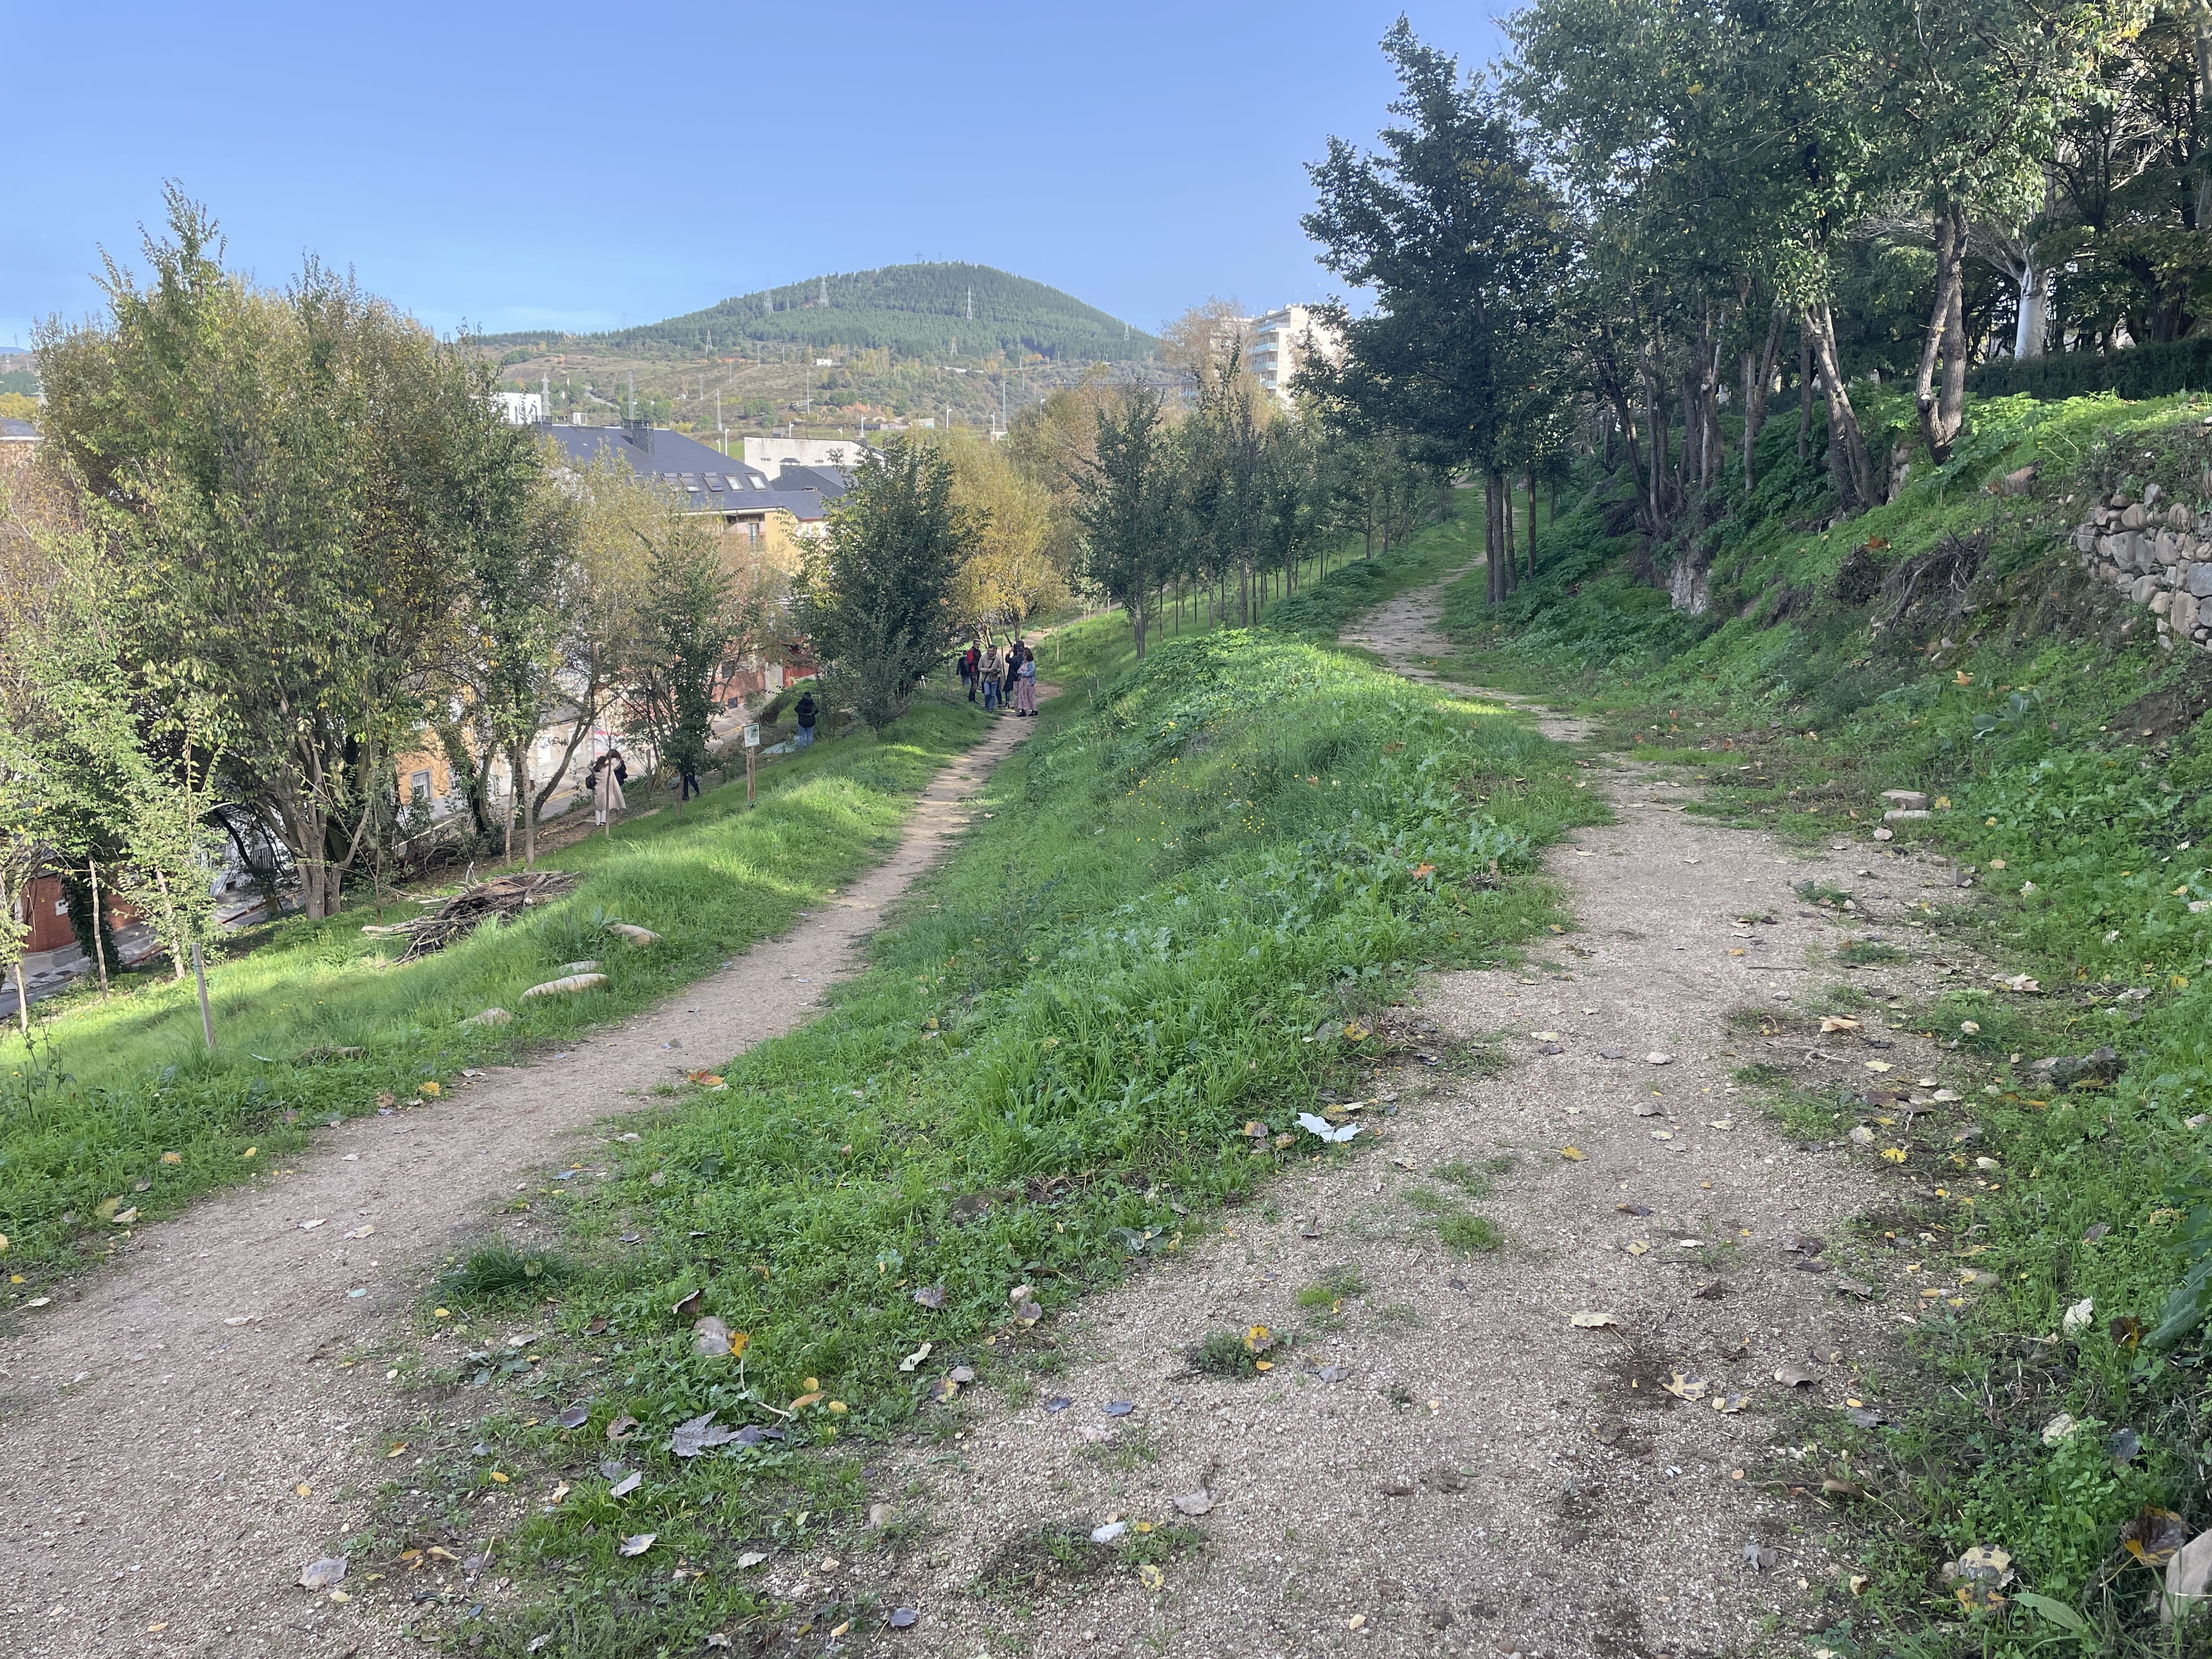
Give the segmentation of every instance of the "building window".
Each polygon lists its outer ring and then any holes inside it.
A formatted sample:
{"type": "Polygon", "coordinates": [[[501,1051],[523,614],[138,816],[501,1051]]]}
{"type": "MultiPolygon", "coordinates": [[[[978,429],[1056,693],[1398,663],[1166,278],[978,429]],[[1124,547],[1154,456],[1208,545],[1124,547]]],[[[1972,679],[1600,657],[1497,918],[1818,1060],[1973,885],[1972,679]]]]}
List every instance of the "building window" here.
{"type": "Polygon", "coordinates": [[[416,771],[411,775],[410,790],[411,800],[417,806],[426,805],[431,798],[432,775],[428,769],[416,771]]]}

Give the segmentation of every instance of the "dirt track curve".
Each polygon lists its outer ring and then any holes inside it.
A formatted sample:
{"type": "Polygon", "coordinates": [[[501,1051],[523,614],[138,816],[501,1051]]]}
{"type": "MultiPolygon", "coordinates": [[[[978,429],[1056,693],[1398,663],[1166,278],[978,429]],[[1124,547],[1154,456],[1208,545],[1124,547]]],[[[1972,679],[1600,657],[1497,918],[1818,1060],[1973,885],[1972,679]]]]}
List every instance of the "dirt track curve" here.
{"type": "MultiPolygon", "coordinates": [[[[1788,1141],[1730,1082],[1737,1068],[1765,1060],[1823,1081],[1934,1079],[1935,1048],[1869,1011],[1864,1036],[1823,1036],[1796,1011],[1837,979],[1835,921],[1791,891],[1808,877],[1850,887],[1869,925],[1909,940],[1914,907],[1946,874],[1858,842],[1812,856],[1684,813],[1695,786],[1592,755],[1589,776],[1617,810],[1615,824],[1577,832],[1547,860],[1583,926],[1519,970],[1438,973],[1390,1022],[1411,1048],[1494,1039],[1511,1062],[1495,1077],[1407,1067],[1373,1085],[1395,1109],[1362,1153],[1317,1175],[1291,1176],[1186,1255],[1064,1316],[1054,1334],[1065,1368],[977,1402],[961,1440],[914,1449],[878,1480],[919,1543],[858,1566],[860,1587],[923,1610],[908,1650],[945,1656],[1534,1655],[1616,1658],[1756,1652],[1845,1615],[1850,1564],[1829,1554],[1817,1455],[1798,1462],[1785,1443],[1802,1405],[1856,1402],[1917,1291],[1915,1242],[1875,1261],[1841,1227],[1875,1196],[1863,1154],[1788,1141]],[[1437,1168],[1510,1159],[1479,1210],[1508,1236],[1504,1248],[1468,1259],[1445,1249],[1424,1217],[1431,1195],[1459,1196],[1437,1168]],[[1191,1374],[1182,1352],[1207,1334],[1261,1324],[1297,1338],[1266,1377],[1227,1382],[1191,1374]],[[1105,1567],[1084,1534],[1116,1523],[1195,1526],[1204,1545],[1165,1561],[1158,1583],[1105,1567]],[[1331,1309],[1299,1306],[1298,1291],[1350,1268],[1364,1287],[1331,1309]],[[1778,1467],[1816,1497],[1759,1487],[1778,1467]],[[1203,1492],[1211,1511],[1188,1521],[1172,1500],[1203,1492]],[[1578,1328],[1576,1313],[1607,1313],[1615,1323],[1578,1328]]],[[[1434,680],[1441,586],[1384,605],[1349,639],[1446,695],[1489,701],[1434,680]]],[[[1855,976],[1863,990],[1898,992],[1932,969],[1917,952],[1910,964],[1855,976]]],[[[1541,720],[1553,736],[1578,738],[1572,722],[1541,720]]]]}
{"type": "Polygon", "coordinates": [[[472,1232],[495,1197],[603,1117],[630,1109],[668,1071],[721,1061],[806,1019],[830,984],[857,970],[864,941],[913,881],[940,857],[967,822],[962,802],[1030,727],[1009,717],[930,783],[893,854],[798,924],[655,1008],[529,1065],[502,1068],[424,1109],[333,1128],[288,1169],[134,1236],[115,1269],[75,1285],[0,1347],[0,1481],[9,1498],[0,1534],[0,1653],[34,1659],[150,1653],[240,1658],[346,1652],[375,1646],[362,1609],[316,1600],[293,1586],[301,1565],[357,1521],[364,1501],[331,1495],[374,1485],[379,1455],[370,1431],[395,1409],[381,1366],[349,1362],[386,1340],[438,1255],[472,1232]]]}

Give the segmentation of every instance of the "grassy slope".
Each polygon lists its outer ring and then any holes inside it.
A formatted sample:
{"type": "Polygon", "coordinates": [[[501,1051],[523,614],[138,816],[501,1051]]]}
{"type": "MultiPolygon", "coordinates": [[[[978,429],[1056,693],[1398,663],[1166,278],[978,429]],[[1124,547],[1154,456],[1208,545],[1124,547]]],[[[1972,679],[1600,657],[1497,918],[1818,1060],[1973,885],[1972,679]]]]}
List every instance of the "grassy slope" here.
{"type": "MultiPolygon", "coordinates": [[[[541,1370],[468,1358],[501,1310],[544,1291],[489,1259],[447,1285],[444,1303],[467,1326],[429,1343],[433,1373],[481,1382],[499,1467],[529,1492],[570,1480],[567,1501],[523,1522],[504,1556],[542,1598],[494,1637],[494,1652],[551,1630],[556,1654],[674,1652],[770,1612],[728,1558],[849,1526],[864,1486],[837,1441],[908,1425],[955,1362],[1018,1389],[1057,1364],[1051,1345],[1013,1322],[1010,1297],[1026,1284],[1048,1311],[1180,1245],[1212,1210],[1322,1152],[1293,1121],[1322,1083],[1347,1085],[1370,1057],[1352,1023],[1405,985],[1419,964],[1492,959],[1554,916],[1553,892],[1528,874],[1534,848],[1596,812],[1565,751],[1501,711],[1437,701],[1341,652],[1274,631],[1223,631],[1164,644],[1095,698],[1071,690],[993,781],[988,820],[876,945],[874,966],[821,1019],[732,1063],[723,1091],[687,1094],[598,1181],[554,1188],[580,1268],[540,1316],[558,1328],[541,1370]],[[672,1424],[713,1407],[731,1420],[787,1427],[790,1442],[684,1464],[665,1451],[672,1424]],[[608,1498],[603,1429],[623,1414],[643,1420],[624,1455],[647,1476],[634,1499],[608,1498]],[[710,1313],[750,1337],[742,1367],[692,1353],[689,1322],[710,1313]],[[572,1399],[590,1409],[573,1438],[544,1420],[572,1399]],[[619,1535],[657,1531],[653,1555],[621,1560],[619,1535]],[[724,1563],[703,1578],[671,1579],[683,1559],[724,1563]],[[940,1309],[916,1304],[920,1287],[942,1288],[940,1309]]],[[[461,1508],[488,1480],[471,1423],[441,1431],[451,1452],[394,1488],[365,1553],[471,1537],[461,1508]]],[[[1368,591],[1425,577],[1461,549],[1456,524],[1342,583],[1368,591]]],[[[1093,624],[1071,646],[1071,661],[1111,656],[1106,624],[1093,624]]],[[[1132,1536],[1125,1567],[1168,1544],[1132,1536]]],[[[855,1606],[817,1613],[823,1625],[870,1613],[855,1606]]]]}
{"type": "MultiPolygon", "coordinates": [[[[1764,483],[1719,532],[1711,616],[1690,619],[1630,578],[1632,542],[1607,539],[1598,499],[1562,519],[1544,574],[1495,617],[1485,613],[1479,580],[1455,591],[1449,614],[1478,678],[1577,700],[1607,720],[1614,742],[1697,766],[1713,783],[1710,811],[1807,836],[1869,835],[1887,787],[1920,787],[1938,799],[1933,819],[1898,827],[1899,844],[1923,838],[1980,870],[1986,895],[1923,913],[1932,939],[1950,932],[2050,989],[2033,999],[1972,984],[1919,1009],[1920,1024],[1983,1061],[1992,1093],[1972,1103],[1979,1140],[1957,1143],[1966,1116],[1935,1114],[1898,1138],[1910,1161],[1891,1171],[1898,1210],[1884,1225],[1928,1233],[1929,1267],[1996,1273],[1960,1308],[1923,1316],[1897,1395],[1920,1401],[1894,1429],[1820,1424],[1820,1443],[1879,1471],[1893,1517],[1862,1534],[1877,1582],[1867,1598],[1838,1597],[1824,1643],[1841,1654],[1972,1643],[2012,1653],[2051,1638],[2104,1650],[2128,1650],[2156,1631],[2153,1574],[2129,1563],[2119,1529],[2147,1504],[2179,1511],[2192,1533],[2210,1524],[2202,1332],[2157,1353],[2136,1334],[2159,1324],[2212,1196],[2199,1118],[2212,1104],[2212,913],[2188,908],[2212,894],[2203,843],[2212,824],[2212,720],[2187,720],[2212,697],[2212,674],[2197,653],[2156,650],[2143,617],[2087,582],[2057,538],[2100,493],[2160,480],[2167,497],[2203,504],[2208,443],[2201,399],[2124,404],[2106,397],[2039,405],[2021,398],[1978,405],[1957,459],[1886,507],[1824,532],[1825,482],[1794,460],[1794,420],[1763,434],[1764,483]],[[1954,536],[1987,535],[1990,559],[1960,605],[1925,605],[1876,636],[1866,605],[1838,597],[1838,574],[1856,549],[1888,569],[1954,536]],[[1962,1638],[1960,1606],[1935,1569],[1977,1543],[2009,1550],[2025,1589],[2060,1604],[2056,1614],[2017,1601],[1962,1638]],[[2039,1055],[2081,1054],[2109,1042],[2128,1066],[2115,1085],[2054,1089],[2027,1068],[2039,1055]],[[1984,484],[2031,460],[2042,471],[2027,497],[1993,495],[1984,484]],[[2057,1340],[2063,1310],[2087,1299],[2094,1316],[2071,1340],[2057,1340]],[[2142,1452],[2116,1467],[2106,1438],[2127,1429],[2142,1452]],[[2053,1448],[2041,1431],[2062,1411],[2082,1426],[2053,1448]]],[[[1850,1097],[1793,1091],[1779,1103],[1794,1123],[1835,1133],[1869,1110],[1850,1097]]]]}
{"type": "Polygon", "coordinates": [[[380,1092],[406,1099],[464,1066],[517,1054],[648,1004],[785,924],[792,913],[853,876],[893,843],[920,787],[984,729],[966,706],[923,701],[881,744],[861,733],[763,769],[760,806],[748,813],[741,780],[673,811],[564,849],[547,865],[579,872],[585,879],[568,899],[403,968],[392,943],[363,939],[359,908],[326,923],[286,922],[265,932],[251,952],[214,964],[209,975],[219,1054],[204,1053],[191,987],[155,978],[104,1004],[88,992],[37,1027],[33,1064],[10,1026],[0,1041],[0,1222],[9,1263],[29,1275],[108,1247],[95,1209],[110,1198],[157,1218],[303,1145],[313,1123],[374,1109],[380,1092]],[[565,961],[599,958],[613,982],[605,992],[522,1001],[519,994],[565,961]],[[664,935],[659,946],[635,951],[601,931],[600,919],[638,921],[664,935]],[[460,1027],[459,1020],[494,1004],[512,1009],[515,1023],[501,1030],[460,1027]],[[361,1058],[295,1066],[292,1056],[321,1045],[363,1048],[361,1058]]]}

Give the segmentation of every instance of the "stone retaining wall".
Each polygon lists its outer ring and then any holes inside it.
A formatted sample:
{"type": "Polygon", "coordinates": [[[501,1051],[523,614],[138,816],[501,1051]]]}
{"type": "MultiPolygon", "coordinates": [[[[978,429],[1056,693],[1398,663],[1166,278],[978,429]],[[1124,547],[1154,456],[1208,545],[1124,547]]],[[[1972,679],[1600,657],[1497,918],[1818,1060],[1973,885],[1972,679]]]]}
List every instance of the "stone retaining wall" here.
{"type": "Polygon", "coordinates": [[[2160,645],[2170,649],[2180,640],[2212,653],[2212,513],[2195,514],[2185,506],[2159,507],[2157,487],[2152,486],[2141,503],[2115,496],[2073,532],[2073,542],[2085,568],[2136,605],[2146,606],[2156,615],[2160,645]]]}

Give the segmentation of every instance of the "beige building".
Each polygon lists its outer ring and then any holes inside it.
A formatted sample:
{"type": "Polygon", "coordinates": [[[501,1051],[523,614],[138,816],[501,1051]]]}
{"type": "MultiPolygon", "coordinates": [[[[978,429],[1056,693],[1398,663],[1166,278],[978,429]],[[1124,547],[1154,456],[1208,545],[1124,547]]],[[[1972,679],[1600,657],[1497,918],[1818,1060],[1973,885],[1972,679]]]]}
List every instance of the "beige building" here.
{"type": "Polygon", "coordinates": [[[1342,339],[1310,307],[1292,304],[1243,321],[1244,358],[1255,377],[1271,394],[1285,403],[1290,402],[1292,380],[1310,354],[1317,353],[1330,362],[1341,361],[1342,339]]]}

